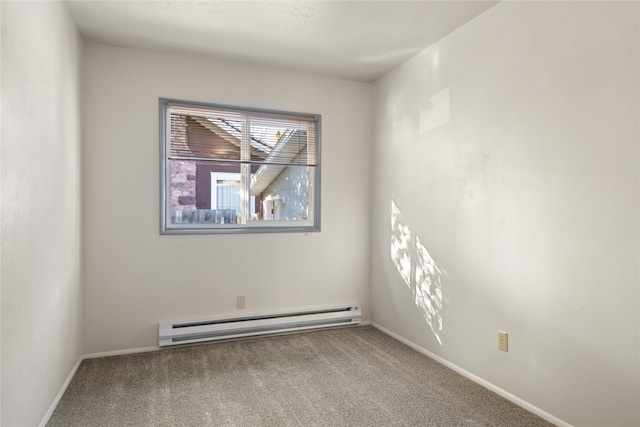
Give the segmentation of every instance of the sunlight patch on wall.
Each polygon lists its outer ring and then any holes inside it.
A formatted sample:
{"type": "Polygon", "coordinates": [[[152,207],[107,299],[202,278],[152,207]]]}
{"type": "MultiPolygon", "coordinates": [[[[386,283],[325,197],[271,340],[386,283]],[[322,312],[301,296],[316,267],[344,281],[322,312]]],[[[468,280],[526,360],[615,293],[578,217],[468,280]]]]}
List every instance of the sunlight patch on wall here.
{"type": "Polygon", "coordinates": [[[415,302],[417,306],[423,310],[424,315],[438,342],[443,345],[438,334],[443,328],[442,309],[443,305],[442,284],[442,271],[438,266],[418,237],[416,237],[416,247],[417,257],[415,271],[415,302]]]}
{"type": "Polygon", "coordinates": [[[390,208],[391,236],[390,253],[392,261],[401,277],[414,296],[414,304],[422,311],[423,315],[439,344],[443,345],[439,334],[443,331],[443,321],[442,314],[443,302],[442,277],[446,272],[440,268],[430,254],[426,247],[418,236],[413,237],[410,228],[401,221],[402,214],[396,203],[392,199],[390,208]]]}
{"type": "Polygon", "coordinates": [[[411,256],[410,252],[411,238],[411,232],[407,226],[399,221],[401,214],[396,204],[392,200],[391,205],[391,243],[390,247],[391,251],[391,258],[400,275],[410,289],[411,287],[411,256]]]}
{"type": "MultiPolygon", "coordinates": [[[[418,90],[404,95],[398,102],[393,114],[392,130],[392,145],[398,145],[411,142],[418,142],[422,140],[417,138],[434,129],[449,123],[451,119],[450,87],[447,87],[431,95],[424,90],[418,90]],[[419,105],[419,108],[415,108],[414,105],[419,105]]],[[[428,83],[419,83],[419,87],[426,87],[428,83]]],[[[424,79],[429,78],[426,73],[424,79]]]]}
{"type": "Polygon", "coordinates": [[[450,119],[450,89],[448,87],[429,97],[430,105],[426,108],[420,107],[420,134],[422,134],[437,127],[448,123],[450,119]]]}

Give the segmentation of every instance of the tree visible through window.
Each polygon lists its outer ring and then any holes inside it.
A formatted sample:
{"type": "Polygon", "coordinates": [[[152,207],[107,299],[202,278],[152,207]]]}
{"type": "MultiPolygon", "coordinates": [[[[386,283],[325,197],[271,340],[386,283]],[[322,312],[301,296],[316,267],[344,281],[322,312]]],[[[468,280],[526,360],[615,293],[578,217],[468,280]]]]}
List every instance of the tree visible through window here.
{"type": "Polygon", "coordinates": [[[319,127],[320,119],[319,115],[270,111],[161,99],[161,234],[282,231],[319,231],[319,127]]]}

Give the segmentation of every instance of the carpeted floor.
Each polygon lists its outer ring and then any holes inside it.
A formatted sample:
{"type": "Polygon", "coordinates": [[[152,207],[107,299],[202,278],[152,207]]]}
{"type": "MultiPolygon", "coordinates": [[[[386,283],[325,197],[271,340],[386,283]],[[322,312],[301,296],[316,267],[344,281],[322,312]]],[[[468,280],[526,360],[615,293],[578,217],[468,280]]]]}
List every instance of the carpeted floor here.
{"type": "Polygon", "coordinates": [[[288,335],[204,344],[147,353],[84,360],[47,425],[51,427],[94,426],[400,426],[551,426],[547,422],[371,327],[351,327],[288,335]]]}

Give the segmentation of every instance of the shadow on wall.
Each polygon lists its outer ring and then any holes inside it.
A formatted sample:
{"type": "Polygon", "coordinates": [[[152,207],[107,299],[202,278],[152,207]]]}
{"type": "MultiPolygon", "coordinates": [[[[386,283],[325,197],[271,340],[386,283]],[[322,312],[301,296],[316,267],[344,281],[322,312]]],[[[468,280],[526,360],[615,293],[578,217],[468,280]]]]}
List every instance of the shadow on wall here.
{"type": "Polygon", "coordinates": [[[442,315],[443,301],[442,276],[448,274],[439,267],[419,237],[413,235],[409,227],[402,222],[402,214],[395,201],[391,199],[390,214],[391,235],[390,252],[391,259],[401,277],[414,296],[414,304],[421,310],[423,315],[439,344],[443,345],[440,336],[443,330],[443,319],[442,315]]]}

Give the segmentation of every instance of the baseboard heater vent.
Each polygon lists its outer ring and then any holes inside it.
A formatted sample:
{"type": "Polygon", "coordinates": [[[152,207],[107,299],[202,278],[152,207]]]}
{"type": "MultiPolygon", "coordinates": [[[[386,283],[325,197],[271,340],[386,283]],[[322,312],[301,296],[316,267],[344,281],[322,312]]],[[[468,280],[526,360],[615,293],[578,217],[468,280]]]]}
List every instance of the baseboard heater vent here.
{"type": "Polygon", "coordinates": [[[361,323],[361,306],[354,305],[329,309],[254,316],[250,317],[234,318],[205,321],[159,324],[159,347],[216,340],[307,330],[339,326],[353,325],[361,323]]]}

